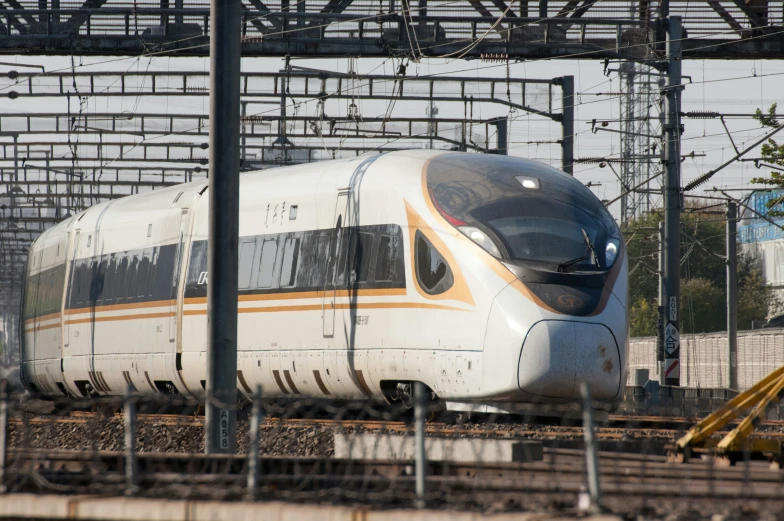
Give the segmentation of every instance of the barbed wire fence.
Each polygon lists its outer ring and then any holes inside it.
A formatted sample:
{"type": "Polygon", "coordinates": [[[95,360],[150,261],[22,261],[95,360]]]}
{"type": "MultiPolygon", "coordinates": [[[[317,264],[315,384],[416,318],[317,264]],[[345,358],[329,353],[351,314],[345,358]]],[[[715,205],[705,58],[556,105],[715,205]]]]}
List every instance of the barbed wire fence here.
{"type": "MultiPolygon", "coordinates": [[[[415,394],[414,407],[380,401],[334,401],[296,397],[266,399],[258,388],[252,398],[236,406],[238,451],[235,455],[204,454],[203,402],[174,395],[143,395],[131,392],[124,397],[49,402],[3,391],[0,397],[0,484],[4,493],[73,494],[159,498],[310,502],[378,508],[424,508],[495,512],[499,511],[612,512],[628,516],[687,515],[700,518],[735,512],[779,512],[784,502],[784,473],[748,455],[733,466],[720,467],[710,455],[682,464],[667,458],[668,447],[685,428],[656,428],[642,420],[613,427],[583,389],[582,401],[560,406],[533,406],[527,414],[477,413],[449,413],[426,391],[415,394]]],[[[784,424],[768,423],[761,435],[781,440],[784,424]]]]}

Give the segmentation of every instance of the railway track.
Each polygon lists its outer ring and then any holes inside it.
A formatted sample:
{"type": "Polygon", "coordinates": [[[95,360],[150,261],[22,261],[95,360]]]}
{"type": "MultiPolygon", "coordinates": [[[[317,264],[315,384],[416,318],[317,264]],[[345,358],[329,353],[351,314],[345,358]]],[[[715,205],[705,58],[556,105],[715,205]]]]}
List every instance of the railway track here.
{"type": "MultiPolygon", "coordinates": [[[[476,423],[456,424],[441,422],[427,422],[426,431],[432,435],[476,437],[535,437],[541,439],[557,439],[579,438],[583,435],[582,426],[556,425],[536,425],[525,423],[482,426],[476,423]]],[[[617,440],[647,438],[672,438],[692,426],[698,420],[682,417],[633,416],[611,415],[607,424],[597,426],[597,434],[600,440],[617,440]]],[[[413,432],[413,424],[405,421],[362,419],[326,419],[265,417],[261,429],[303,428],[332,428],[344,430],[377,431],[402,434],[413,432]]],[[[81,425],[114,421],[122,422],[122,413],[110,415],[87,411],[73,411],[65,416],[35,416],[24,419],[17,417],[10,418],[10,424],[19,426],[23,425],[72,424],[81,425]]],[[[204,423],[203,416],[172,414],[139,414],[137,418],[139,422],[161,426],[202,428],[204,423]]],[[[761,422],[759,429],[769,429],[757,435],[784,440],[784,421],[769,420],[761,422]]]]}
{"type": "MultiPolygon", "coordinates": [[[[705,462],[683,465],[668,463],[666,457],[604,452],[599,452],[599,464],[604,494],[621,498],[627,495],[651,498],[675,494],[680,498],[708,499],[721,498],[781,500],[784,495],[784,483],[781,472],[759,465],[719,468],[705,462]]],[[[584,451],[546,448],[543,461],[530,463],[497,463],[485,464],[430,461],[429,490],[465,491],[474,494],[506,492],[560,494],[578,494],[584,485],[584,451]]],[[[413,483],[409,461],[347,460],[328,458],[265,457],[263,461],[263,482],[272,483],[278,492],[295,489],[305,482],[311,487],[346,487],[353,489],[381,486],[394,488],[397,494],[407,492],[413,483]]],[[[124,483],[124,453],[108,451],[89,453],[78,451],[52,451],[11,449],[9,453],[10,478],[38,477],[51,484],[78,489],[86,484],[123,487],[124,483]]],[[[141,453],[137,456],[142,485],[151,488],[164,485],[243,487],[246,455],[230,455],[141,453]]]]}

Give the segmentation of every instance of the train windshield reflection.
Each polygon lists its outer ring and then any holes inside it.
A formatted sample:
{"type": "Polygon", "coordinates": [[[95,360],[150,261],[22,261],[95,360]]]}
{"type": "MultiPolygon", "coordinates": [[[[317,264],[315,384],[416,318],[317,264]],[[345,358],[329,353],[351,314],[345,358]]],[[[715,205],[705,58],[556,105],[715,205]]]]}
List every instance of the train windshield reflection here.
{"type": "Polygon", "coordinates": [[[491,203],[473,211],[472,216],[477,220],[490,228],[503,243],[510,259],[558,265],[565,262],[580,259],[569,266],[573,270],[592,270],[601,269],[586,240],[586,235],[597,251],[603,251],[608,234],[602,222],[587,212],[577,207],[554,199],[530,197],[517,197],[491,203]]]}

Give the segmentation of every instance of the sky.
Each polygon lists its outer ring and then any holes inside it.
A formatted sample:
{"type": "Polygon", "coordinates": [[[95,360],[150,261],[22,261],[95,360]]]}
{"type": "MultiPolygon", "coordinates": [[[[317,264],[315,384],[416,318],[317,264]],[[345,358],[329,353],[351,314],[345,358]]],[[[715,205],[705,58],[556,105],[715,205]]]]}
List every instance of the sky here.
{"type": "MultiPolygon", "coordinates": [[[[685,60],[683,66],[684,84],[682,111],[713,111],[728,114],[752,114],[758,107],[764,110],[784,96],[784,61],[713,61],[685,60]]],[[[621,85],[617,74],[604,75],[604,62],[596,60],[543,60],[509,64],[509,77],[546,79],[566,75],[574,75],[576,96],[575,121],[575,158],[598,157],[618,157],[621,147],[619,134],[610,132],[591,132],[591,120],[607,121],[607,129],[619,129],[620,103],[618,95],[621,85]]],[[[509,115],[511,122],[509,144],[510,155],[536,159],[560,168],[560,146],[546,142],[560,139],[560,126],[544,118],[520,112],[509,114],[506,108],[481,106],[481,118],[509,115]],[[527,144],[530,140],[545,143],[527,144]]],[[[682,139],[682,154],[696,154],[682,163],[682,185],[720,165],[734,155],[733,147],[719,120],[683,118],[685,129],[682,139]]],[[[177,97],[142,98],[130,95],[120,98],[86,98],[83,109],[88,112],[116,112],[209,113],[208,97],[189,98],[177,97]]],[[[209,70],[209,60],[200,58],[144,57],[76,57],[73,63],[74,71],[154,71],[209,70]]],[[[407,76],[444,75],[506,78],[507,65],[462,60],[424,59],[408,65],[407,76]]],[[[390,59],[360,58],[352,64],[346,59],[324,59],[292,60],[298,66],[342,72],[353,66],[358,74],[395,74],[398,62],[390,59]]],[[[600,199],[613,200],[620,192],[620,184],[610,168],[588,163],[574,165],[574,175],[590,187],[600,199]]],[[[693,193],[697,196],[714,187],[733,189],[747,188],[751,178],[767,173],[749,162],[730,165],[693,193]]],[[[4,96],[0,100],[0,113],[66,112],[66,98],[10,99],[4,96]]],[[[741,149],[767,133],[750,116],[726,119],[736,145],[741,149]]],[[[72,69],[71,57],[4,57],[6,63],[44,66],[47,71],[72,69]]],[[[244,58],[243,71],[278,71],[284,66],[281,59],[244,58]]],[[[380,116],[391,111],[386,101],[372,100],[357,103],[364,116],[380,116]]],[[[0,64],[0,93],[22,88],[4,74],[10,70],[31,71],[36,69],[0,64]]],[[[414,103],[397,103],[391,110],[392,116],[425,116],[425,106],[414,103]]],[[[547,100],[543,96],[532,99],[533,108],[546,108],[547,100]]],[[[452,109],[441,109],[438,117],[461,117],[452,109]]],[[[312,114],[316,105],[314,101],[297,110],[312,114]]],[[[620,206],[617,202],[609,208],[615,217],[619,216],[620,206]]],[[[260,107],[257,111],[277,113],[277,107],[260,107]]],[[[346,111],[346,102],[330,110],[346,111]]],[[[746,157],[759,157],[759,151],[750,151],[746,157]]],[[[556,98],[553,106],[560,107],[560,100],[556,98]]]]}

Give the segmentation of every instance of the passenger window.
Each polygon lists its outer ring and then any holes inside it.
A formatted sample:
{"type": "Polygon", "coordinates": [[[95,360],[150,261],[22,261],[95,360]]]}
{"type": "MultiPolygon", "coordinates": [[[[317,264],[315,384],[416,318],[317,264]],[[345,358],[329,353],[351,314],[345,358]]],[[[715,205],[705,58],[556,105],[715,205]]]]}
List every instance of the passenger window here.
{"type": "Polygon", "coordinates": [[[81,304],[83,300],[81,296],[81,283],[82,275],[81,262],[75,261],[79,263],[73,268],[73,280],[71,284],[71,298],[73,303],[77,304],[81,304]]]}
{"type": "Polygon", "coordinates": [[[101,305],[103,304],[105,298],[107,261],[105,258],[98,264],[97,273],[97,278],[95,282],[96,300],[96,304],[101,305]]]}
{"type": "Polygon", "coordinates": [[[365,232],[357,232],[355,228],[350,235],[348,242],[348,247],[342,248],[341,256],[339,264],[340,268],[336,284],[341,287],[367,281],[372,251],[373,235],[365,232]]]}
{"type": "Polygon", "coordinates": [[[248,289],[250,286],[253,262],[255,250],[255,240],[243,242],[240,247],[238,263],[238,289],[248,289]]]}
{"type": "Polygon", "coordinates": [[[326,257],[327,261],[327,266],[325,280],[325,287],[332,287],[335,283],[339,284],[345,263],[345,251],[346,245],[344,236],[347,232],[341,226],[342,216],[339,216],[336,224],[336,228],[328,233],[329,241],[328,252],[326,257]],[[337,276],[336,275],[336,266],[339,266],[337,276]]]}
{"type": "Polygon", "coordinates": [[[89,265],[88,274],[87,297],[86,301],[91,304],[95,304],[96,301],[100,292],[97,263],[96,261],[91,261],[89,265]]]}
{"type": "Polygon", "coordinates": [[[366,282],[368,278],[370,264],[372,257],[373,235],[374,234],[362,232],[359,235],[359,247],[358,247],[355,259],[355,266],[356,282],[366,282]]]}
{"type": "Polygon", "coordinates": [[[381,234],[380,238],[375,273],[375,281],[384,282],[392,281],[395,276],[396,268],[396,264],[398,253],[398,237],[381,234]]]}
{"type": "Polygon", "coordinates": [[[126,282],[127,281],[128,265],[128,257],[123,257],[119,264],[115,278],[115,302],[120,303],[123,299],[128,294],[126,282]]]}
{"type": "Polygon", "coordinates": [[[174,265],[174,255],[177,247],[169,245],[161,247],[159,251],[159,255],[156,262],[156,278],[155,285],[153,289],[154,300],[168,300],[174,298],[171,290],[174,265]]]}
{"type": "Polygon", "coordinates": [[[416,272],[418,281],[426,293],[434,295],[442,293],[446,291],[452,286],[454,281],[451,270],[442,256],[425,237],[421,232],[417,231],[415,242],[416,272]]]}
{"type": "Polygon", "coordinates": [[[329,252],[330,232],[314,232],[305,235],[303,239],[303,244],[301,251],[303,256],[302,261],[297,269],[296,284],[296,288],[323,289],[326,264],[326,260],[329,252]]]}
{"type": "Polygon", "coordinates": [[[284,244],[281,273],[281,287],[289,287],[294,286],[296,275],[296,268],[298,260],[300,240],[299,238],[287,238],[284,244]]]}
{"type": "Polygon", "coordinates": [[[141,260],[139,265],[137,281],[137,293],[138,297],[143,298],[146,293],[148,283],[149,269],[149,259],[146,254],[141,260]]]}
{"type": "Polygon", "coordinates": [[[104,293],[104,303],[108,304],[112,302],[114,298],[115,283],[116,277],[115,278],[117,264],[116,260],[113,256],[108,263],[107,271],[105,276],[104,293]]]}
{"type": "Polygon", "coordinates": [[[137,280],[138,269],[139,263],[139,259],[138,255],[134,255],[128,267],[128,271],[126,275],[126,282],[127,286],[126,301],[134,300],[135,293],[137,280]]]}
{"type": "Polygon", "coordinates": [[[277,239],[268,239],[263,242],[262,247],[258,282],[257,286],[260,288],[268,288],[272,287],[274,269],[277,250],[277,239]]]}
{"type": "Polygon", "coordinates": [[[156,273],[157,263],[159,255],[157,247],[152,253],[152,257],[149,268],[148,281],[147,296],[151,298],[153,297],[154,287],[155,287],[156,273]]]}
{"type": "Polygon", "coordinates": [[[82,267],[83,271],[82,284],[82,297],[85,304],[89,304],[91,297],[91,288],[93,280],[93,271],[92,266],[89,260],[85,260],[82,267]]]}

